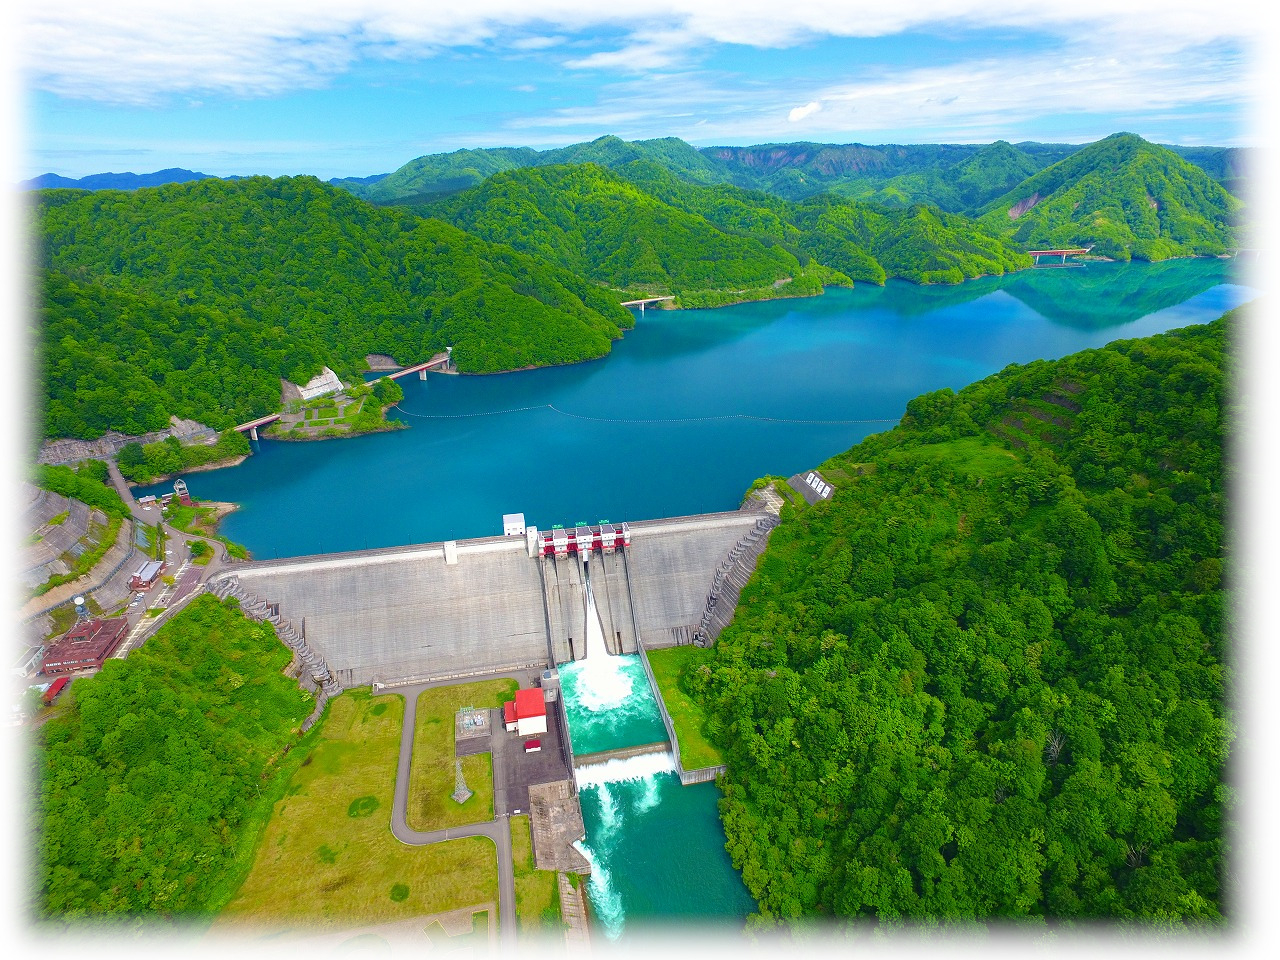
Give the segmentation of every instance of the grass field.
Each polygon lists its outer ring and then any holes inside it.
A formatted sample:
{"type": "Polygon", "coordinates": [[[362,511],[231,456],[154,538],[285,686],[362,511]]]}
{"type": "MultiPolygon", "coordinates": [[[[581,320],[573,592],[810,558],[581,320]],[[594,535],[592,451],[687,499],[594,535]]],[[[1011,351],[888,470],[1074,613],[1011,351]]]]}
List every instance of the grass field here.
{"type": "Polygon", "coordinates": [[[532,847],[530,819],[528,815],[517,815],[510,818],[516,894],[516,905],[519,930],[522,937],[529,935],[558,935],[561,929],[560,901],[556,871],[538,870],[535,865],[532,847]]]}
{"type": "Polygon", "coordinates": [[[372,697],[365,688],[345,693],[331,701],[316,746],[291,779],[264,832],[248,876],[212,927],[220,932],[259,928],[265,935],[303,928],[318,931],[412,919],[417,916],[498,902],[496,849],[488,838],[468,838],[422,847],[405,846],[394,838],[389,828],[404,700],[395,694],[372,697]]]}
{"type": "Polygon", "coordinates": [[[678,679],[689,664],[695,665],[709,657],[710,651],[692,646],[680,646],[657,650],[648,651],[648,658],[665,705],[674,725],[679,743],[681,764],[687,771],[724,763],[721,753],[702,734],[704,715],[700,706],[679,688],[678,679]]]}
{"type": "Polygon", "coordinates": [[[459,707],[491,708],[513,697],[518,684],[512,680],[488,680],[425,690],[419,697],[406,817],[408,825],[415,830],[427,831],[493,820],[493,784],[491,755],[487,753],[462,758],[464,778],[474,795],[463,804],[458,804],[451,796],[455,788],[455,753],[454,716],[459,707]]]}

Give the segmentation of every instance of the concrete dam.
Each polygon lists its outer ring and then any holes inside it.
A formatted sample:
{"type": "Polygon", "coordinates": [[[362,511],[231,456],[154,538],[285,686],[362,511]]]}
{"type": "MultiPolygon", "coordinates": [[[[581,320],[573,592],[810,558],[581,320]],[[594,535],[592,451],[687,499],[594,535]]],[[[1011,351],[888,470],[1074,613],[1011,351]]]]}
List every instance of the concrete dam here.
{"type": "Polygon", "coordinates": [[[238,564],[214,577],[207,587],[219,597],[235,596],[275,624],[319,686],[332,690],[375,683],[384,685],[460,677],[517,668],[565,663],[585,656],[588,575],[608,650],[616,654],[712,640],[731,618],[740,588],[746,583],[778,517],[751,498],[742,510],[629,524],[628,547],[583,550],[562,555],[541,551],[533,536],[504,536],[238,564]]]}

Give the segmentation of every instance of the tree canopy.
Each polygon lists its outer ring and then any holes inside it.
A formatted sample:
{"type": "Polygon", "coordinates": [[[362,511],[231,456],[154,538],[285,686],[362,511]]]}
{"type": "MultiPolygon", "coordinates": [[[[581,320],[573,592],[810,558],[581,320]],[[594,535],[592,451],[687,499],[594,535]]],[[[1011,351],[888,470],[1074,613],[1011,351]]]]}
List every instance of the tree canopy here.
{"type": "Polygon", "coordinates": [[[1224,698],[1229,679],[1224,440],[1230,315],[1214,323],[1007,370],[958,392],[944,389],[912,400],[899,427],[868,439],[820,467],[838,489],[831,501],[785,510],[732,621],[705,660],[681,680],[708,712],[707,732],[728,759],[721,807],[730,853],[760,908],[752,923],[767,926],[821,915],[844,922],[953,924],[1000,919],[1071,924],[1095,920],[1168,924],[1220,923],[1228,907],[1224,876],[1234,796],[1223,775],[1235,728],[1224,698]]]}
{"type": "Polygon", "coordinates": [[[292,657],[268,624],[245,620],[234,604],[201,595],[126,659],[109,659],[97,676],[74,680],[63,700],[68,709],[42,726],[34,755],[35,905],[39,922],[57,927],[84,921],[129,927],[157,921],[201,918],[222,905],[247,867],[254,826],[269,814],[282,757],[297,740],[299,726],[315,702],[282,672],[292,657]]]}

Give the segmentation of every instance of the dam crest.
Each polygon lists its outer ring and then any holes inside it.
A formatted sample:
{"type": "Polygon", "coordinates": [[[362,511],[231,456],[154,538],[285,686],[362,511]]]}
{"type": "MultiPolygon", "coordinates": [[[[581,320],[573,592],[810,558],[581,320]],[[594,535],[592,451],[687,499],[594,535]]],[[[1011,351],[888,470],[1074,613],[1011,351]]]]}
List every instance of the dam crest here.
{"type": "Polygon", "coordinates": [[[713,640],[732,617],[733,608],[778,517],[753,497],[738,511],[576,529],[582,549],[567,553],[540,546],[561,530],[501,536],[238,564],[216,576],[207,586],[216,596],[248,598],[274,623],[287,625],[292,648],[321,673],[314,679],[331,690],[373,684],[380,686],[457,678],[521,668],[557,665],[585,658],[590,599],[610,655],[713,640]],[[600,547],[600,528],[619,530],[616,548],[600,547]]]}

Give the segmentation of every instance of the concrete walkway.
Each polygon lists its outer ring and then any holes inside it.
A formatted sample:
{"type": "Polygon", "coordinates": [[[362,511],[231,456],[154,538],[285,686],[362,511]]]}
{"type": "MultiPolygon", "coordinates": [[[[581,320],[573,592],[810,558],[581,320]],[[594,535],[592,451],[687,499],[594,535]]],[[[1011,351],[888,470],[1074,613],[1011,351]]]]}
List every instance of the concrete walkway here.
{"type": "MultiPolygon", "coordinates": [[[[417,683],[379,690],[378,694],[391,693],[403,695],[406,701],[391,820],[391,831],[398,840],[409,845],[422,845],[466,837],[485,836],[494,841],[497,850],[499,881],[499,938],[503,946],[515,946],[517,924],[515,904],[514,870],[509,816],[505,813],[497,814],[493,821],[426,832],[410,829],[406,816],[418,694],[427,689],[491,679],[511,679],[526,686],[530,681],[529,674],[503,672],[457,680],[447,680],[417,683]]],[[[506,782],[499,751],[493,751],[495,795],[495,810],[505,810],[505,805],[498,803],[497,790],[506,782]]]]}

